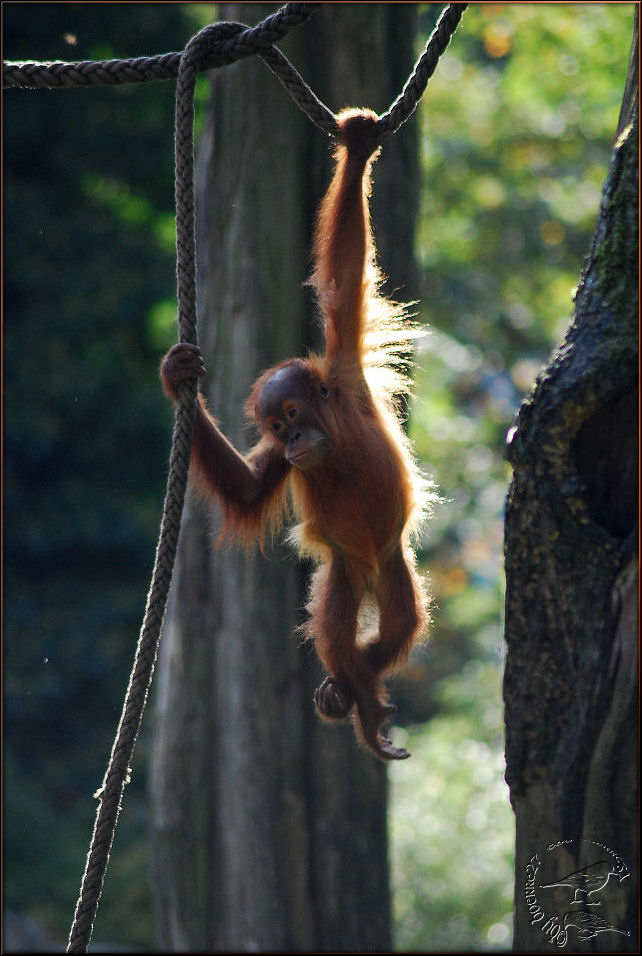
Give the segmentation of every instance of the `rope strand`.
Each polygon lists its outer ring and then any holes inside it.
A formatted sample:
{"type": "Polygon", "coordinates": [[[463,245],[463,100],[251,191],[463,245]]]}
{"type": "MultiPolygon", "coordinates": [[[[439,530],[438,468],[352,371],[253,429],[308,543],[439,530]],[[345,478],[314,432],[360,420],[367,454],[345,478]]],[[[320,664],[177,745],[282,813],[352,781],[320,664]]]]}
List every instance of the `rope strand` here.
{"type": "MultiPolygon", "coordinates": [[[[88,86],[108,86],[161,80],[175,78],[178,74],[182,52],[171,52],[166,54],[128,59],[113,59],[101,61],[44,62],[26,61],[3,61],[3,88],[40,88],[61,89],[88,86]]],[[[243,36],[238,38],[236,29],[229,39],[221,29],[220,44],[214,44],[207,50],[199,67],[199,71],[217,67],[251,55],[269,47],[293,28],[308,19],[320,7],[321,3],[289,3],[253,28],[243,27],[243,36]]],[[[212,27],[223,28],[225,23],[216,23],[212,27]]]]}
{"type": "Polygon", "coordinates": [[[451,3],[443,10],[429,39],[424,52],[416,63],[410,76],[406,82],[402,91],[386,112],[378,117],[383,139],[393,133],[412,115],[425,90],[430,77],[434,74],[439,59],[446,49],[468,5],[467,3],[451,3]]]}
{"type": "MultiPolygon", "coordinates": [[[[290,29],[307,19],[320,7],[321,3],[289,3],[253,28],[232,21],[213,24],[197,34],[207,41],[200,46],[198,55],[194,54],[193,68],[199,72],[231,63],[254,54],[258,55],[278,78],[300,109],[320,128],[334,138],[337,134],[336,120],[331,110],[320,101],[292,64],[273,43],[290,29]]],[[[116,85],[172,78],[178,75],[182,53],[168,53],[162,55],[124,60],[61,62],[46,63],[5,61],[3,65],[4,88],[44,88],[57,89],[84,86],[116,85]]],[[[464,3],[449,3],[443,10],[422,54],[398,97],[379,118],[381,141],[399,128],[413,113],[468,4],[464,3]]]]}
{"type": "MultiPolygon", "coordinates": [[[[153,573],[133,667],[103,786],[99,792],[99,805],[67,949],[69,953],[87,952],[104,881],[125,787],[130,775],[130,765],[153,674],[177,548],[188,474],[197,398],[197,381],[191,380],[181,383],[175,415],[168,482],[153,573]]],[[[176,90],[175,183],[176,205],[178,328],[180,341],[196,343],[197,335],[194,194],[194,153],[193,134],[195,81],[201,62],[212,44],[224,33],[231,34],[226,24],[204,28],[189,42],[180,60],[176,90]]],[[[268,36],[281,35],[301,20],[300,16],[280,16],[284,9],[266,20],[268,36]]],[[[259,39],[261,23],[253,32],[259,39]]]]}
{"type": "MultiPolygon", "coordinates": [[[[208,25],[189,41],[183,52],[124,60],[61,62],[3,62],[3,88],[62,88],[115,85],[177,78],[175,101],[175,178],[178,329],[179,341],[197,344],[196,259],[194,200],[194,93],[197,74],[255,54],[262,59],[309,118],[330,136],[337,137],[336,116],[322,103],[274,43],[313,14],[321,3],[288,3],[253,28],[232,21],[208,25]]],[[[145,612],[124,704],[103,784],[98,794],[99,805],[69,940],[67,952],[86,952],[90,941],[129,770],[153,674],[177,548],[186,489],[197,400],[197,380],[181,382],[175,414],[168,482],[155,561],[145,612]]],[[[467,4],[451,3],[444,10],[402,93],[379,119],[381,142],[411,116],[459,22],[467,4]]]]}

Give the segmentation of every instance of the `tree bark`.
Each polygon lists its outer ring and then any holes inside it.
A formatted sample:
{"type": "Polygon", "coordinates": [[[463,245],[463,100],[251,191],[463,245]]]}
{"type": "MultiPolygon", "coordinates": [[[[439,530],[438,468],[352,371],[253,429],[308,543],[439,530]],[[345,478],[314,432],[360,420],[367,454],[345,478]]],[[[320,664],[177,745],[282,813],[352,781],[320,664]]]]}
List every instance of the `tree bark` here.
{"type": "Polygon", "coordinates": [[[618,133],[591,252],[579,283],[572,326],[519,412],[516,426],[509,434],[509,456],[514,472],[506,509],[505,549],[507,582],[505,624],[507,655],[504,685],[507,777],[516,818],[515,950],[528,952],[549,951],[552,944],[580,952],[637,951],[637,821],[638,473],[638,155],[637,12],[633,49],[618,133]]]}
{"type": "MultiPolygon", "coordinates": [[[[185,512],[179,556],[159,659],[155,691],[155,724],[150,775],[151,861],[159,946],[171,951],[388,951],[391,945],[387,856],[385,767],[355,745],[351,727],[328,728],[317,721],[312,702],[312,690],[322,676],[311,646],[303,646],[296,630],[304,600],[304,573],[287,547],[265,555],[214,549],[220,525],[217,509],[190,496],[185,512]]],[[[246,449],[251,439],[242,427],[243,403],[257,374],[272,363],[320,345],[310,296],[302,285],[308,274],[312,215],[329,179],[329,140],[301,114],[264,66],[255,57],[213,74],[212,95],[199,151],[198,216],[200,341],[210,372],[202,384],[212,409],[237,447],[246,449]]],[[[399,76],[412,68],[416,10],[400,4],[391,33],[389,5],[328,5],[289,37],[284,48],[311,85],[334,110],[354,102],[384,109],[401,86],[399,76]]],[[[412,122],[386,146],[375,172],[375,230],[382,248],[382,267],[412,293],[413,189],[416,183],[416,134],[412,122]],[[401,183],[401,201],[382,207],[392,181],[401,183]]],[[[255,23],[274,7],[223,4],[221,18],[255,23]]]]}

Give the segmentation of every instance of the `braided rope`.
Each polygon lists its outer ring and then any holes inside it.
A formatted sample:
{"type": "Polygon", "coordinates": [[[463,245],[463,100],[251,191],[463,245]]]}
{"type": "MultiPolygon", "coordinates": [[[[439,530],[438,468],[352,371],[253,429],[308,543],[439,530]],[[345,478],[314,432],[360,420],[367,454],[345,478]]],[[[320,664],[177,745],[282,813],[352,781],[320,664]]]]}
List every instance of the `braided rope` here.
{"type": "Polygon", "coordinates": [[[468,4],[464,3],[450,3],[442,12],[428,41],[424,52],[414,66],[413,72],[406,82],[401,93],[386,112],[379,117],[379,125],[383,138],[395,132],[413,113],[426,88],[428,81],[435,71],[439,59],[446,49],[455,31],[468,4]]]}
{"type": "Polygon", "coordinates": [[[258,55],[279,80],[290,95],[293,100],[312,122],[329,135],[335,137],[338,130],[335,117],[332,111],[322,103],[302,78],[288,59],[275,46],[270,49],[262,52],[258,55]]]}
{"type": "MultiPolygon", "coordinates": [[[[196,343],[196,251],[193,180],[194,176],[194,91],[197,73],[255,54],[264,61],[309,118],[332,137],[338,133],[334,115],[315,95],[284,55],[272,44],[315,12],[320,3],[289,3],[253,28],[234,22],[217,23],[206,27],[190,40],[183,52],[128,60],[88,61],[69,63],[4,62],[4,88],[64,88],[144,82],[177,77],[175,128],[178,331],[181,342],[196,343]]],[[[144,617],[123,709],[99,798],[99,806],[68,945],[68,952],[86,952],[90,941],[129,770],[151,682],[178,543],[189,466],[197,396],[197,381],[192,380],[181,383],[175,414],[169,476],[153,573],[144,617]]],[[[380,118],[381,140],[397,129],[412,114],[468,4],[449,4],[442,14],[424,52],[399,97],[380,118]]]]}
{"type": "MultiPolygon", "coordinates": [[[[154,567],[145,613],[122,713],[102,787],[98,794],[99,805],[67,950],[71,953],[87,952],[112,846],[124,789],[130,774],[129,766],[140,727],[154,668],[177,548],[188,473],[196,408],[197,384],[195,379],[181,383],[176,407],[168,482],[154,567]]],[[[194,94],[196,76],[212,43],[231,32],[226,24],[214,25],[204,29],[190,41],[180,59],[176,92],[175,181],[176,203],[178,323],[180,341],[196,343],[197,325],[196,300],[196,252],[194,206],[194,146],[193,142],[194,94]]],[[[313,4],[289,17],[289,8],[307,6],[302,4],[290,4],[265,20],[267,41],[261,38],[261,23],[253,30],[254,42],[270,45],[275,34],[281,35],[312,12],[313,4]]]]}
{"type": "MultiPolygon", "coordinates": [[[[330,136],[337,137],[337,128],[334,114],[316,96],[287,58],[272,44],[294,26],[309,18],[322,4],[318,3],[289,3],[252,29],[232,21],[213,24],[200,32],[207,40],[194,55],[194,70],[201,71],[218,67],[255,54],[261,58],[284,86],[294,101],[312,121],[330,136]]],[[[124,60],[57,62],[46,63],[5,61],[3,65],[3,83],[5,88],[46,88],[55,89],[85,86],[117,85],[173,78],[178,75],[182,53],[168,53],[161,55],[124,60]]],[[[414,111],[468,4],[464,3],[450,3],[444,8],[422,55],[418,60],[400,95],[379,118],[381,141],[400,127],[414,111]]]]}
{"type": "MultiPolygon", "coordinates": [[[[171,52],[166,54],[128,59],[113,59],[101,61],[47,62],[23,61],[19,62],[5,61],[3,65],[3,88],[44,88],[57,89],[90,86],[109,86],[170,79],[178,75],[182,52],[171,52]]],[[[205,50],[200,70],[217,67],[251,55],[272,45],[292,28],[309,18],[321,4],[318,3],[289,3],[253,28],[244,27],[243,37],[218,30],[218,40],[205,50]]],[[[224,24],[213,24],[217,29],[224,24]]]]}

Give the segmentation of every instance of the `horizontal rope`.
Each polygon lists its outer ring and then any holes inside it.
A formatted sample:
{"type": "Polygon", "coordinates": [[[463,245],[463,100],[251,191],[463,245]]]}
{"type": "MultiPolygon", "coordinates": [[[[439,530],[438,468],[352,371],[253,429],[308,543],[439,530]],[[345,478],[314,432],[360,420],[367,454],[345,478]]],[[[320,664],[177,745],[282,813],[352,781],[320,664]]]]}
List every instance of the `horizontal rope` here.
{"type": "MultiPolygon", "coordinates": [[[[274,44],[292,27],[309,18],[323,4],[317,3],[290,3],[253,28],[232,21],[213,24],[204,30],[212,30],[212,39],[194,66],[199,72],[231,63],[254,54],[259,56],[284,86],[294,101],[318,127],[331,136],[337,137],[337,126],[333,112],[320,101],[292,64],[274,44]]],[[[5,88],[46,88],[51,89],[128,84],[175,78],[178,74],[182,53],[169,53],[157,56],[99,61],[53,62],[3,62],[3,82],[5,88]]],[[[422,55],[418,60],[401,93],[379,119],[381,141],[400,127],[413,113],[468,4],[464,3],[451,3],[444,8],[422,55]]]]}
{"type": "MultiPolygon", "coordinates": [[[[90,60],[65,62],[7,61],[3,63],[3,88],[46,88],[53,89],[118,85],[170,79],[177,76],[183,51],[129,59],[90,60]]],[[[215,68],[267,49],[280,39],[293,27],[308,19],[321,5],[320,3],[289,3],[253,28],[245,27],[241,36],[236,30],[228,37],[222,32],[217,43],[209,49],[198,66],[199,71],[215,68]]],[[[214,24],[217,28],[223,24],[214,24]]]]}

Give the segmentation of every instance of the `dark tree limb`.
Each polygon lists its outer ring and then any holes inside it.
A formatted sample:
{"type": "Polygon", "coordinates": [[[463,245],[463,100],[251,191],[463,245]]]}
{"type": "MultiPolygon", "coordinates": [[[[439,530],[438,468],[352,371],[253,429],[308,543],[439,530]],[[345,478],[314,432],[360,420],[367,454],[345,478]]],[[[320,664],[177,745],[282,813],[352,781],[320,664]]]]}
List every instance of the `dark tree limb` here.
{"type": "Polygon", "coordinates": [[[592,248],[579,283],[572,326],[521,408],[509,438],[508,456],[514,470],[506,511],[505,547],[507,584],[505,624],[507,655],[504,686],[507,772],[517,829],[515,949],[546,952],[567,933],[573,951],[634,951],[637,946],[636,908],[637,836],[637,735],[638,323],[638,118],[636,15],[634,46],[618,131],[592,248]],[[607,890],[575,900],[568,884],[554,891],[542,887],[601,859],[612,863],[618,855],[627,867],[610,876],[607,890]]]}

